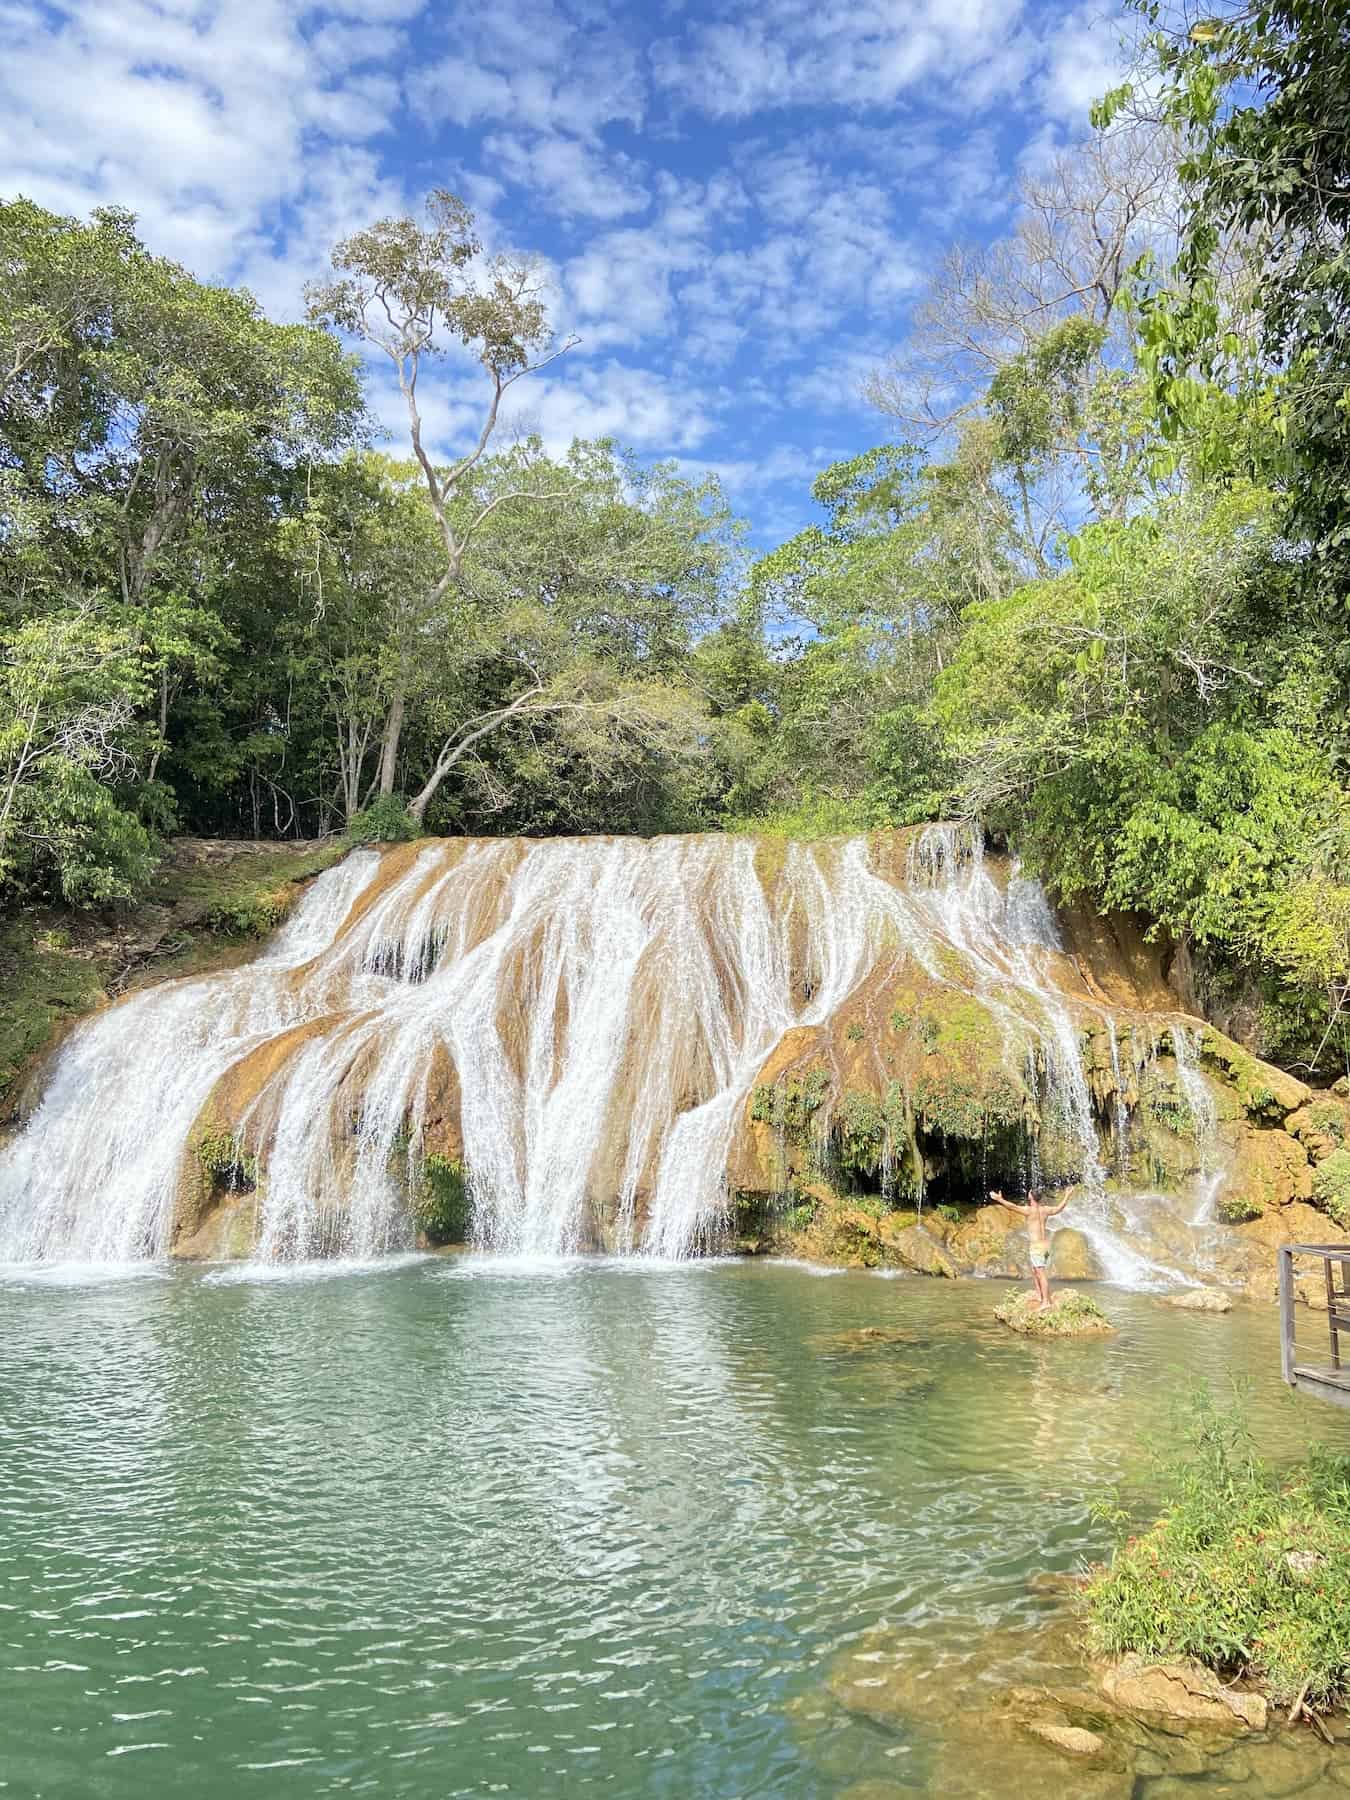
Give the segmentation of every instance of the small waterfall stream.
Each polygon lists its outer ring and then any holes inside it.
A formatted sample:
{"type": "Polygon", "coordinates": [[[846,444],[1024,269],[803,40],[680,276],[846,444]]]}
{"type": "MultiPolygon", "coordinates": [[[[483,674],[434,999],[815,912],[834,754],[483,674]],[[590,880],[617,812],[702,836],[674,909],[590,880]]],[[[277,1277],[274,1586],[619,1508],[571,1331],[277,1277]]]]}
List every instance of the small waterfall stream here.
{"type": "Polygon", "coordinates": [[[590,1247],[598,1208],[612,1221],[611,1246],[664,1258],[685,1258],[713,1239],[725,1215],[727,1155],[761,1069],[788,1032],[822,1025],[864,983],[912,968],[981,1002],[1003,1030],[1009,1066],[1036,1065],[1040,1090],[1077,1146],[1079,1195],[1069,1213],[1112,1278],[1138,1283],[1173,1275],[1126,1244],[1110,1200],[1082,1047],[1086,1021],[1115,1021],[1073,973],[1043,891],[1015,867],[1000,887],[976,833],[936,825],[913,835],[903,876],[887,870],[865,838],[787,845],[737,838],[438,841],[384,853],[358,851],[314,883],[270,949],[247,969],[168,984],[129,998],[82,1026],[60,1053],[42,1106],[0,1160],[0,1260],[125,1260],[166,1255],[195,1137],[222,1091],[234,1095],[233,1136],[259,1170],[255,1254],[264,1259],[375,1255],[412,1244],[407,1196],[437,1086],[452,1082],[479,1243],[506,1255],[559,1256],[590,1247]]]}

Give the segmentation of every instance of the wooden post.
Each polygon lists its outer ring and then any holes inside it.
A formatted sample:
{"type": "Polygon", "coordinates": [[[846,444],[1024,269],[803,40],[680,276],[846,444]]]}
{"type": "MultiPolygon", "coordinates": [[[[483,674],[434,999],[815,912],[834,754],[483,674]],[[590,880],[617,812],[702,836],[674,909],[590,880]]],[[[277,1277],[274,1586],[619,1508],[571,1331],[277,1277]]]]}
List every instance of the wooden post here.
{"type": "Polygon", "coordinates": [[[1278,1272],[1281,1333],[1281,1373],[1285,1383],[1294,1387],[1294,1297],[1292,1251],[1287,1244],[1278,1249],[1278,1272]]]}
{"type": "Polygon", "coordinates": [[[1335,1263],[1328,1253],[1324,1262],[1330,1340],[1331,1366],[1333,1370],[1339,1370],[1341,1366],[1339,1346],[1339,1329],[1341,1321],[1338,1311],[1338,1295],[1334,1278],[1335,1263]]]}

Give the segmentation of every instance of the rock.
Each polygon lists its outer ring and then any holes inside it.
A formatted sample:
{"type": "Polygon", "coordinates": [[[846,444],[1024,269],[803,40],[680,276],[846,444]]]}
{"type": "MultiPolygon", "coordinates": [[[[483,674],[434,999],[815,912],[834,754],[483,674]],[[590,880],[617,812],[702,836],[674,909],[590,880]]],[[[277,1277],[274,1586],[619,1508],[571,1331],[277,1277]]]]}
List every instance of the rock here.
{"type": "Polygon", "coordinates": [[[1219,1064],[1233,1084],[1243,1108],[1251,1117],[1280,1122],[1312,1100],[1312,1090],[1299,1080],[1256,1058],[1211,1026],[1204,1030],[1202,1044],[1203,1056],[1219,1064]]]}
{"type": "Polygon", "coordinates": [[[1086,1584],[1088,1577],[1071,1571],[1041,1571],[1028,1576],[1025,1585],[1029,1592],[1054,1595],[1075,1594],[1080,1593],[1086,1584]]]}
{"type": "Polygon", "coordinates": [[[923,1225],[914,1224],[893,1228],[889,1221],[883,1221],[880,1233],[883,1244],[892,1259],[920,1273],[944,1277],[956,1277],[958,1270],[947,1250],[933,1238],[923,1225]]]}
{"type": "Polygon", "coordinates": [[[827,1355],[869,1352],[898,1347],[914,1348],[923,1346],[924,1340],[917,1334],[908,1330],[869,1326],[839,1332],[820,1334],[807,1340],[811,1347],[827,1355]]]}
{"type": "Polygon", "coordinates": [[[1212,1671],[1188,1660],[1169,1663],[1153,1662],[1132,1653],[1105,1667],[1099,1681],[1107,1700],[1125,1711],[1146,1716],[1226,1729],[1262,1731],[1266,1728],[1268,1709],[1263,1696],[1226,1687],[1212,1671]]]}
{"type": "Polygon", "coordinates": [[[1050,1241],[1051,1248],[1050,1273],[1060,1280],[1101,1280],[1104,1272],[1086,1236],[1075,1228],[1062,1227],[1052,1233],[1050,1241]]]}
{"type": "Polygon", "coordinates": [[[1101,1754],[1106,1748],[1106,1741],[1098,1734],[1085,1728],[1035,1721],[1027,1726],[1028,1732],[1072,1756],[1092,1756],[1101,1754]]]}
{"type": "Polygon", "coordinates": [[[1350,1105],[1339,1098],[1324,1094],[1296,1112],[1285,1122],[1285,1130],[1296,1138],[1305,1148],[1315,1164],[1322,1162],[1350,1142],[1350,1105]]]}
{"type": "Polygon", "coordinates": [[[1233,1222],[1310,1198],[1313,1191],[1313,1169],[1304,1146],[1280,1128],[1242,1132],[1233,1164],[1218,1192],[1217,1204],[1219,1216],[1233,1222]]]}
{"type": "Polygon", "coordinates": [[[1018,1333],[1039,1338],[1063,1338],[1075,1336],[1112,1334],[1115,1329],[1095,1301],[1086,1295],[1072,1291],[1055,1294],[1049,1309],[1041,1312],[1035,1291],[1022,1291],[995,1310],[995,1318],[1018,1333]]]}
{"type": "Polygon", "coordinates": [[[1232,1301],[1229,1295],[1218,1289],[1202,1287],[1183,1290],[1179,1293],[1164,1296],[1164,1304],[1180,1310],[1213,1313],[1226,1313],[1232,1310],[1232,1301]]]}

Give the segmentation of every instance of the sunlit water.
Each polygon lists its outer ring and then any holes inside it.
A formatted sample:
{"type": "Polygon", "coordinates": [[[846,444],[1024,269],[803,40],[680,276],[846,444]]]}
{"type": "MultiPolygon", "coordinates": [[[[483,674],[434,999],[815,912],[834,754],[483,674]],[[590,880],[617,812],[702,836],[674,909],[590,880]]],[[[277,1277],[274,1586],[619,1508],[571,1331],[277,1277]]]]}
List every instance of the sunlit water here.
{"type": "Polygon", "coordinates": [[[1107,1343],[1029,1346],[991,1322],[999,1285],[816,1276],[802,1267],[726,1263],[678,1268],[425,1259],[334,1276],[333,1265],[263,1281],[239,1270],[101,1279],[95,1271],[11,1271],[0,1280],[0,1682],[0,1792],[35,1797],[457,1795],[758,1796],[826,1800],[866,1781],[931,1793],[922,1751],[888,1730],[814,1704],[839,1653],[878,1625],[948,1643],[1042,1616],[1028,1576],[1072,1567],[1106,1547],[1089,1500],[1118,1480],[1146,1506],[1144,1443],[1179,1381],[1249,1374],[1262,1447],[1291,1455],[1315,1436],[1350,1447],[1350,1421],[1280,1388],[1274,1312],[1244,1309],[1224,1318],[1178,1314],[1139,1294],[1102,1295],[1123,1330],[1107,1343]],[[913,1326],[914,1346],[847,1351],[830,1337],[863,1325],[913,1326]]]}

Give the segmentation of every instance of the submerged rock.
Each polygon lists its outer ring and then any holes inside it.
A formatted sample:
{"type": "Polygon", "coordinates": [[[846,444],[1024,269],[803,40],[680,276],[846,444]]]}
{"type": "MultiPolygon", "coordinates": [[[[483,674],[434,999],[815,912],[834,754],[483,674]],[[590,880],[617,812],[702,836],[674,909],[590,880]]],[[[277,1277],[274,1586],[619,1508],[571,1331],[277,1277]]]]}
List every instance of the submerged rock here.
{"type": "Polygon", "coordinates": [[[1221,1290],[1207,1287],[1197,1287],[1164,1296],[1163,1304],[1181,1310],[1221,1314],[1231,1311],[1233,1302],[1230,1296],[1221,1290]]]}
{"type": "Polygon", "coordinates": [[[922,1348],[926,1342],[918,1334],[907,1329],[868,1326],[818,1335],[808,1340],[811,1348],[826,1354],[873,1352],[896,1347],[922,1348]]]}
{"type": "Polygon", "coordinates": [[[1112,1334],[1115,1328],[1093,1299],[1075,1291],[1063,1291],[1052,1296],[1051,1307],[1042,1311],[1035,1291],[1024,1291],[995,1309],[994,1317],[1013,1330],[1027,1336],[1050,1338],[1112,1334]]]}
{"type": "Polygon", "coordinates": [[[1107,1749],[1106,1740],[1097,1733],[1083,1728],[1043,1721],[1031,1721],[1027,1728],[1031,1734],[1068,1754],[1076,1756],[1094,1756],[1102,1754],[1107,1749]]]}

